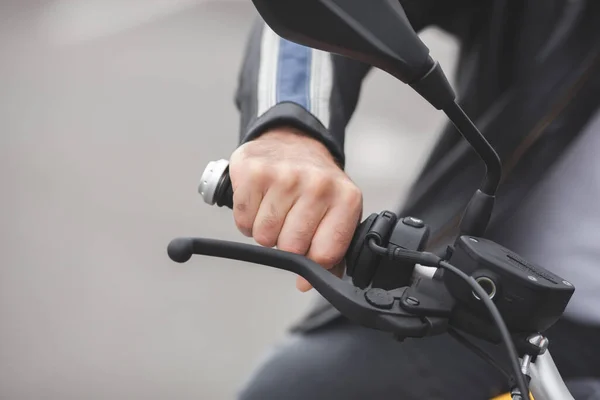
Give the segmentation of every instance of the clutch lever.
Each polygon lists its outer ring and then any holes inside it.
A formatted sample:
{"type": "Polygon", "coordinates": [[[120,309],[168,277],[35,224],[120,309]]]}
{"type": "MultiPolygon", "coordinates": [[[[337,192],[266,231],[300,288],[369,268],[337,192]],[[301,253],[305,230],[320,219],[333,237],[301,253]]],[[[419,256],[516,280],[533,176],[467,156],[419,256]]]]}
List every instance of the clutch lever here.
{"type": "MultiPolygon", "coordinates": [[[[366,327],[392,333],[399,339],[410,337],[422,337],[446,332],[448,317],[439,313],[431,317],[414,311],[414,301],[410,311],[405,309],[407,291],[419,284],[420,280],[416,280],[413,286],[400,288],[388,291],[377,288],[369,288],[361,289],[335,276],[321,266],[304,256],[280,250],[236,242],[204,238],[176,238],[171,241],[167,249],[169,257],[175,262],[182,263],[188,262],[193,255],[202,255],[230,259],[264,265],[294,273],[303,277],[327,300],[346,317],[353,322],[366,327]]],[[[448,304],[448,311],[450,311],[452,304],[448,304]]]]}

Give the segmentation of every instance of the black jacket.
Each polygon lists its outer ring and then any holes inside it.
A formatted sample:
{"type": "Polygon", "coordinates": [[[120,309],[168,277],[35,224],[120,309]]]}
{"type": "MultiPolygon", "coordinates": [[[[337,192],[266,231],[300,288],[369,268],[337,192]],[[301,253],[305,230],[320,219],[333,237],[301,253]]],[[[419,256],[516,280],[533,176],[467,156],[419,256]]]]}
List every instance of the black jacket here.
{"type": "MultiPolygon", "coordinates": [[[[510,215],[548,168],[571,142],[600,105],[600,0],[400,0],[411,23],[417,32],[429,26],[436,26],[457,37],[461,45],[455,88],[460,104],[497,151],[503,163],[503,177],[489,231],[510,215]]],[[[345,128],[356,107],[362,82],[371,67],[338,55],[327,54],[290,43],[274,36],[261,20],[256,22],[248,42],[235,100],[241,115],[240,143],[253,139],[275,125],[290,124],[300,128],[323,142],[343,166],[345,128]],[[303,65],[314,74],[308,77],[303,65]]],[[[483,177],[485,167],[452,125],[448,124],[418,178],[400,215],[411,215],[425,220],[432,229],[429,248],[434,251],[442,249],[455,237],[461,213],[483,177]]],[[[299,328],[310,329],[340,315],[324,302],[311,312],[299,328]]]]}

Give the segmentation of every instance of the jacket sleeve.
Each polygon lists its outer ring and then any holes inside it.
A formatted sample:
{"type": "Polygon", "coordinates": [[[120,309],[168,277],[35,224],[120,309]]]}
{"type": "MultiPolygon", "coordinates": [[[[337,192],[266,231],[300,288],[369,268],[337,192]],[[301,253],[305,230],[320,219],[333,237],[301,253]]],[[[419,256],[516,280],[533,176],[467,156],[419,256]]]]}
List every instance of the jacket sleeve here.
{"type": "Polygon", "coordinates": [[[345,128],[355,109],[362,81],[369,70],[370,66],[336,55],[296,44],[279,37],[259,18],[253,26],[246,48],[235,97],[235,102],[241,116],[240,127],[240,144],[254,139],[267,130],[275,126],[289,125],[299,129],[320,141],[326,146],[341,166],[344,165],[344,144],[345,128]]]}
{"type": "MultiPolygon", "coordinates": [[[[345,165],[344,140],[346,127],[356,108],[363,80],[372,67],[354,60],[296,44],[279,37],[259,17],[253,26],[246,46],[234,101],[240,113],[240,144],[254,139],[272,127],[286,125],[295,127],[321,141],[330,151],[341,166],[345,165]]],[[[415,30],[420,31],[424,26],[434,23],[441,10],[433,6],[447,1],[431,0],[403,0],[405,11],[415,30]]]]}

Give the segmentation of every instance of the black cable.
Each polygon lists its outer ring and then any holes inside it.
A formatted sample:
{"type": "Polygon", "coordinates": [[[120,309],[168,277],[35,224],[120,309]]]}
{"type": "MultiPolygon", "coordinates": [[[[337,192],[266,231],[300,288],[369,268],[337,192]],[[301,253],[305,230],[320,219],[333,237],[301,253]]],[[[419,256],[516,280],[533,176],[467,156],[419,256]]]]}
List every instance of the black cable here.
{"type": "Polygon", "coordinates": [[[368,240],[368,245],[371,250],[377,254],[388,258],[391,260],[399,260],[407,262],[412,262],[423,266],[438,267],[439,262],[442,260],[439,256],[429,252],[423,252],[405,249],[401,247],[392,246],[386,247],[379,246],[374,238],[368,240]]]}
{"type": "Polygon", "coordinates": [[[444,107],[443,111],[461,134],[478,154],[485,164],[486,168],[486,176],[480,190],[487,195],[494,196],[499,185],[502,172],[502,166],[500,158],[494,149],[456,102],[451,102],[444,107]]]}
{"type": "Polygon", "coordinates": [[[518,388],[523,398],[529,398],[529,392],[527,383],[521,371],[517,352],[508,330],[497,308],[483,288],[471,277],[467,275],[463,272],[446,261],[439,261],[439,266],[453,273],[462,279],[470,285],[472,289],[479,297],[487,308],[499,331],[503,342],[506,348],[517,385],[518,388]]]}
{"type": "Polygon", "coordinates": [[[371,250],[377,254],[383,256],[390,256],[389,251],[387,247],[383,247],[378,245],[377,241],[373,238],[369,238],[368,245],[371,250]]]}
{"type": "Polygon", "coordinates": [[[448,332],[450,336],[473,352],[493,367],[503,374],[508,381],[512,380],[510,373],[496,361],[493,357],[480,347],[474,343],[465,336],[453,328],[448,326],[448,332]]]}

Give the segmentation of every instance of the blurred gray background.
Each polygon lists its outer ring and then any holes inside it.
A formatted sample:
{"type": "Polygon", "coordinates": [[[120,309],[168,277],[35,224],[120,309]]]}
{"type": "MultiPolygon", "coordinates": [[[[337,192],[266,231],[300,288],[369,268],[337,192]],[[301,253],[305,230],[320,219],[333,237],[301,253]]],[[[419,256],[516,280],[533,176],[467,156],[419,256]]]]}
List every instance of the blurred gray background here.
{"type": "MultiPolygon", "coordinates": [[[[295,276],[262,266],[197,257],[182,265],[169,261],[165,249],[171,238],[189,235],[248,241],[236,230],[229,210],[205,206],[195,189],[207,161],[229,157],[238,142],[238,116],[232,100],[246,35],[256,13],[250,1],[100,0],[63,1],[1,0],[0,5],[0,175],[2,187],[0,273],[0,399],[231,399],[262,355],[306,309],[315,293],[301,294],[294,289],[295,276]]],[[[377,70],[367,78],[355,118],[351,121],[347,140],[348,172],[364,191],[366,214],[398,206],[444,121],[442,116],[407,88],[377,70]]],[[[430,29],[421,35],[450,76],[453,72],[457,44],[439,32],[430,29]]]]}

